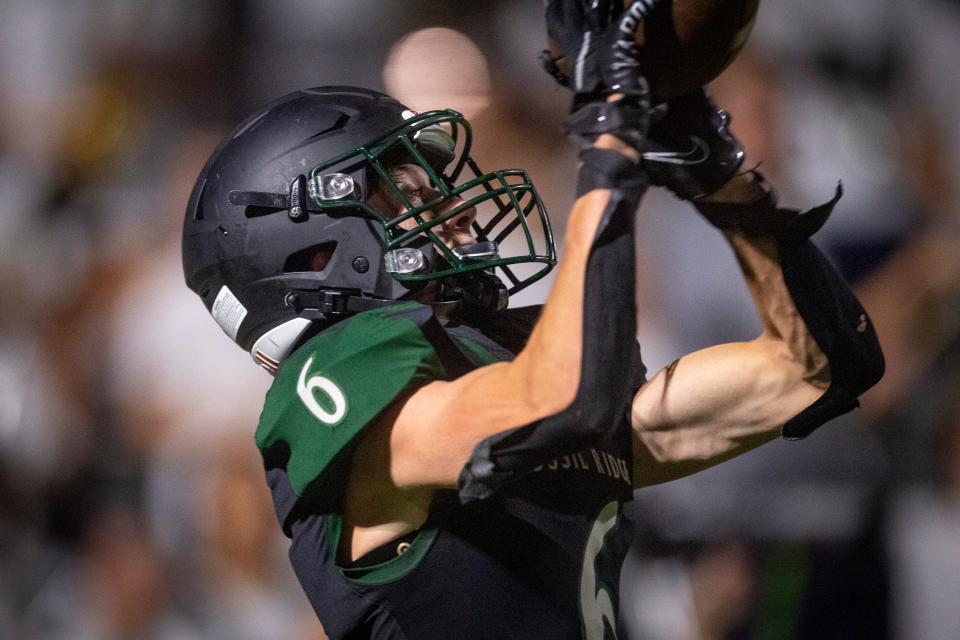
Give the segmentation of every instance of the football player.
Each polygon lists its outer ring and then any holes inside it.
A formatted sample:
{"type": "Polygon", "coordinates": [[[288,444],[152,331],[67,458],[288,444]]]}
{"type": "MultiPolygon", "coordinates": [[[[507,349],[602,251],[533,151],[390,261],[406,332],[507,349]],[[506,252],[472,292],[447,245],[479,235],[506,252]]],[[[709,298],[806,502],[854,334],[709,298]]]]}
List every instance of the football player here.
{"type": "Polygon", "coordinates": [[[452,110],[416,114],[385,94],[353,87],[321,87],[287,95],[253,114],[224,139],[200,174],[187,209],[183,241],[185,278],[226,333],[275,376],[256,433],[280,525],[291,541],[290,562],[327,632],[333,638],[614,638],[620,566],[628,543],[620,509],[635,488],[693,473],[782,435],[798,438],[855,405],[857,396],[882,374],[882,358],[866,313],[807,238],[823,223],[834,201],[805,213],[782,209],[757,172],[738,173],[743,151],[727,130],[727,120],[702,91],[670,102],[652,120],[644,80],[613,53],[597,65],[596,87],[578,95],[567,128],[583,143],[576,201],[567,221],[565,251],[546,303],[538,308],[506,309],[507,297],[543,276],[556,260],[548,220],[532,182],[521,169],[483,172],[470,157],[470,123],[452,110]],[[765,329],[751,342],[720,345],[682,357],[647,381],[635,341],[634,213],[651,180],[690,200],[730,239],[765,329]],[[709,157],[693,165],[674,162],[692,136],[701,141],[709,157]]]}

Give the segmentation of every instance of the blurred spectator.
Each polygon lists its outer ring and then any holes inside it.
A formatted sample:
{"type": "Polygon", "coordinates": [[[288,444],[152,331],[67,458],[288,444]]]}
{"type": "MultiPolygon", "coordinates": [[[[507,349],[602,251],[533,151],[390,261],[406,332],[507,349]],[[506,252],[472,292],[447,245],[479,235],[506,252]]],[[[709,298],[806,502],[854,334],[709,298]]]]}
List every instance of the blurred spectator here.
{"type": "Polygon", "coordinates": [[[722,640],[740,635],[744,632],[755,611],[757,594],[758,569],[753,551],[742,541],[719,540],[705,544],[688,562],[678,558],[663,557],[646,563],[634,582],[625,588],[623,620],[628,627],[628,637],[649,640],[722,640]]]}
{"type": "Polygon", "coordinates": [[[939,359],[921,379],[922,393],[906,405],[900,415],[906,430],[912,427],[923,429],[922,436],[911,439],[912,450],[901,456],[911,481],[894,493],[889,523],[889,552],[891,556],[895,630],[897,640],[920,638],[935,640],[955,638],[960,621],[956,595],[960,590],[960,400],[960,341],[955,341],[946,352],[947,357],[939,359]]]}
{"type": "Polygon", "coordinates": [[[205,443],[203,458],[193,461],[206,467],[193,496],[181,496],[195,510],[193,517],[199,526],[198,535],[183,552],[198,565],[189,568],[197,577],[195,610],[205,621],[207,637],[234,640],[271,638],[294,640],[300,637],[311,612],[308,602],[290,572],[285,553],[285,540],[279,532],[269,495],[263,491],[262,464],[248,437],[229,436],[205,443]]]}
{"type": "Polygon", "coordinates": [[[52,639],[111,639],[142,638],[146,640],[187,640],[204,637],[197,626],[172,607],[170,577],[165,567],[168,561],[160,553],[136,512],[125,506],[111,506],[89,520],[77,559],[64,557],[25,613],[25,637],[52,639]]]}

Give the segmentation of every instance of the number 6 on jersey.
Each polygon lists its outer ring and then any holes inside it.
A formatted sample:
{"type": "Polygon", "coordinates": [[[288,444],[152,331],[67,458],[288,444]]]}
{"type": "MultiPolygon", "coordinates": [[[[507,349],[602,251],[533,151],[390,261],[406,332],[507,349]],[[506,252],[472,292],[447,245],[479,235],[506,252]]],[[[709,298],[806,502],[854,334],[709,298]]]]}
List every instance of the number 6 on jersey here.
{"type": "Polygon", "coordinates": [[[320,421],[330,426],[335,426],[345,417],[347,406],[346,399],[342,391],[333,381],[321,375],[315,375],[306,380],[306,376],[314,359],[310,357],[306,362],[300,373],[297,385],[297,392],[300,398],[309,411],[320,421]],[[332,411],[326,410],[318,401],[314,393],[315,388],[321,391],[326,395],[326,404],[333,407],[332,411]]]}
{"type": "Polygon", "coordinates": [[[606,536],[617,525],[618,515],[618,502],[610,501],[602,509],[594,522],[585,546],[580,585],[580,602],[583,627],[583,637],[587,640],[605,640],[605,620],[615,638],[616,614],[608,586],[597,583],[596,563],[602,552],[606,536]]]}

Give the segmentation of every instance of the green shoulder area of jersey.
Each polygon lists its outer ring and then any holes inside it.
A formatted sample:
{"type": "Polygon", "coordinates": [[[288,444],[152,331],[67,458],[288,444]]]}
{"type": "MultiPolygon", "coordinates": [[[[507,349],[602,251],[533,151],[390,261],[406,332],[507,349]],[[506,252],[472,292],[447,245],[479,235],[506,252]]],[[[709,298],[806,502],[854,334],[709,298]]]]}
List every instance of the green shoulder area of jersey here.
{"type": "Polygon", "coordinates": [[[419,327],[433,311],[415,302],[360,313],[317,334],[285,361],[267,395],[256,434],[256,444],[262,452],[282,445],[288,450],[287,473],[293,488],[300,497],[322,488],[321,476],[369,423],[407,389],[414,389],[431,381],[447,378],[438,354],[419,327]]]}

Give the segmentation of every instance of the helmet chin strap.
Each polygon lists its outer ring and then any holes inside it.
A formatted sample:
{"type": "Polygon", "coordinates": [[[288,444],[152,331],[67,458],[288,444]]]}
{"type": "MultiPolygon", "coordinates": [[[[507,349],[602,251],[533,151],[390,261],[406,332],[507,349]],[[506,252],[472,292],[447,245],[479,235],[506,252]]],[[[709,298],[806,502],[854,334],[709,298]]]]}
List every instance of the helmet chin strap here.
{"type": "Polygon", "coordinates": [[[283,323],[266,332],[251,346],[251,354],[257,364],[275,376],[280,365],[291,352],[315,320],[326,321],[375,308],[397,304],[399,300],[385,300],[358,296],[345,292],[326,290],[319,291],[291,291],[287,297],[287,303],[298,311],[299,316],[283,323]]]}
{"type": "MultiPolygon", "coordinates": [[[[450,317],[463,314],[496,312],[506,307],[509,298],[507,290],[492,269],[473,271],[436,280],[436,288],[432,290],[433,296],[421,296],[419,300],[432,304],[439,315],[450,317]]],[[[388,273],[403,274],[444,270],[447,263],[426,238],[418,238],[417,243],[388,252],[385,257],[388,273]]],[[[499,258],[499,248],[495,241],[484,240],[451,248],[452,252],[461,262],[477,264],[499,258]]],[[[413,290],[408,298],[417,299],[422,292],[413,290]]]]}
{"type": "MultiPolygon", "coordinates": [[[[509,296],[506,288],[497,276],[493,273],[493,269],[487,269],[451,276],[441,281],[440,294],[434,307],[439,309],[454,302],[451,308],[443,310],[446,315],[452,315],[454,311],[463,314],[489,313],[499,311],[507,307],[509,296]]],[[[465,263],[480,263],[500,257],[497,243],[493,241],[480,241],[472,244],[459,246],[452,249],[453,253],[465,263]]]]}
{"type": "Polygon", "coordinates": [[[496,312],[506,308],[509,298],[506,288],[497,276],[491,272],[481,271],[477,271],[448,278],[443,281],[441,294],[438,304],[459,303],[459,309],[463,314],[496,312]]]}
{"type": "MultiPolygon", "coordinates": [[[[264,333],[252,346],[251,354],[257,364],[275,376],[280,366],[315,320],[328,320],[372,309],[396,304],[403,301],[362,297],[346,291],[326,290],[314,291],[300,290],[287,293],[286,303],[297,311],[299,316],[283,323],[264,333]]],[[[452,276],[438,282],[438,298],[431,303],[437,316],[445,319],[463,315],[493,313],[506,308],[509,297],[506,288],[491,269],[452,276]]],[[[484,241],[459,247],[454,250],[458,258],[466,262],[487,260],[499,256],[496,242],[484,241]]],[[[421,249],[405,249],[416,251],[421,249]]]]}

